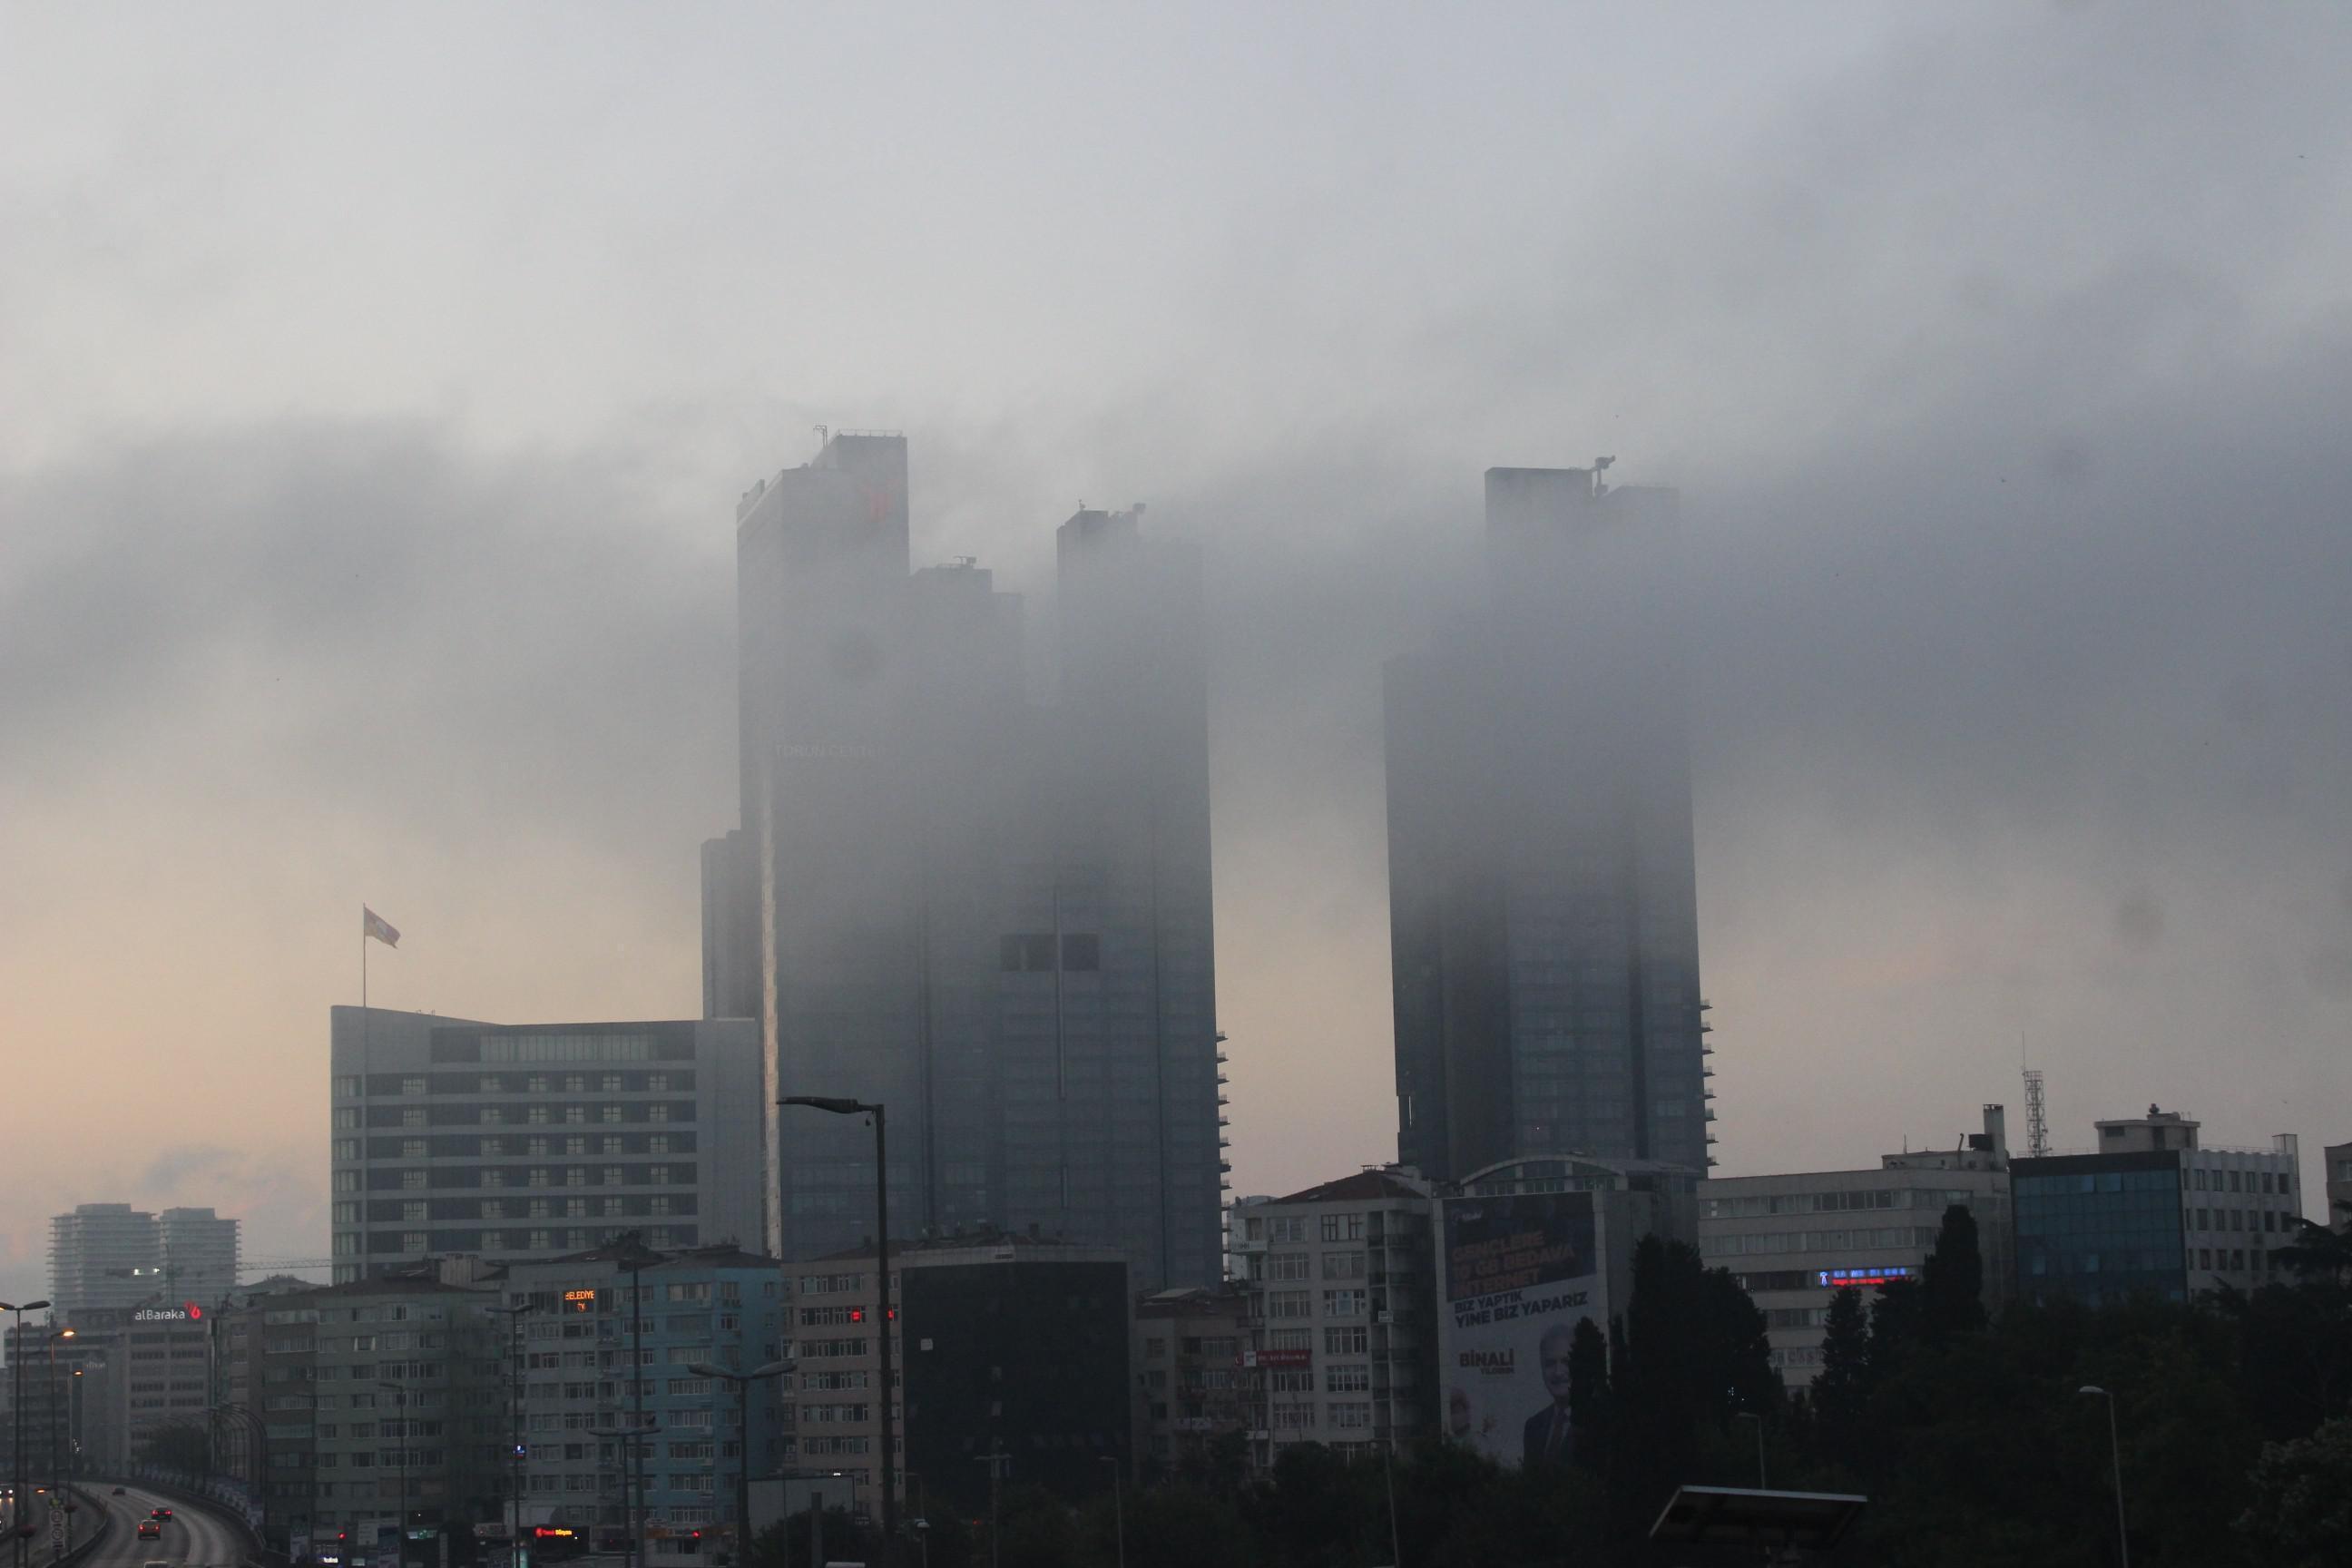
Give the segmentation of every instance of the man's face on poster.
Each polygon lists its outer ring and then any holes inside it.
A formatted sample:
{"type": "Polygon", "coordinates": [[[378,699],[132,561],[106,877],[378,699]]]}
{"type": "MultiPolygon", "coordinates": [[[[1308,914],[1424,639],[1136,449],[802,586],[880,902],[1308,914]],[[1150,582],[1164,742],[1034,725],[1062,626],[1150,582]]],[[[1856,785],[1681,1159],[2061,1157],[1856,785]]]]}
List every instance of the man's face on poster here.
{"type": "Polygon", "coordinates": [[[1569,1325],[1556,1324],[1546,1331],[1539,1343],[1540,1372],[1546,1388],[1556,1403],[1565,1405],[1570,1398],[1570,1363],[1573,1332],[1569,1325]]]}

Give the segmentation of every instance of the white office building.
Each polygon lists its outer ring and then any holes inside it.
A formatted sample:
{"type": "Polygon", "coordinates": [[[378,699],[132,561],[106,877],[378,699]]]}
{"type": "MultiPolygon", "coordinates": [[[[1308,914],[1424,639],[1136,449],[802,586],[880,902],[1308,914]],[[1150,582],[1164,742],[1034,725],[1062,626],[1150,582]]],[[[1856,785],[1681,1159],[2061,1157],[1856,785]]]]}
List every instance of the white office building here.
{"type": "Polygon", "coordinates": [[[471,1256],[509,1263],[579,1253],[631,1231],[657,1251],[730,1242],[750,1246],[762,1234],[764,1089],[757,1023],[740,1019],[499,1026],[426,1015],[337,1006],[331,1013],[331,1246],[337,1283],[378,1277],[430,1257],[471,1256]]]}
{"type": "Polygon", "coordinates": [[[1700,1189],[1699,1245],[1706,1262],[1729,1269],[1766,1316],[1773,1362],[1790,1389],[1805,1388],[1819,1373],[1823,1329],[1836,1291],[1921,1277],[1948,1206],[1964,1205],[1977,1221],[1989,1309],[2006,1299],[2015,1276],[2011,1240],[2009,1163],[2002,1107],[1985,1106],[1982,1132],[1963,1136],[1953,1148],[1885,1155],[1876,1168],[1711,1178],[1700,1189]]]}

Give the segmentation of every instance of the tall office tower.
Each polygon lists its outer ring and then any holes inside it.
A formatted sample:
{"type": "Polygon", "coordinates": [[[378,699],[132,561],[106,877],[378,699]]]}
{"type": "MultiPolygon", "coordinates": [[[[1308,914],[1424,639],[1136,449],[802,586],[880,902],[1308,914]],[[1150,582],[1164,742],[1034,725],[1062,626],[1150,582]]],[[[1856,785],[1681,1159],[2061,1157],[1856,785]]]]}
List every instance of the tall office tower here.
{"type": "MultiPolygon", "coordinates": [[[[897,436],[846,435],[743,498],[738,532],[743,830],[705,846],[706,976],[742,973],[737,886],[752,888],[770,1093],[853,1097],[890,1108],[892,1231],[906,1235],[997,1228],[1121,1247],[1147,1287],[1216,1279],[1220,1160],[1208,893],[1206,728],[1197,561],[1140,534],[1136,513],[1080,512],[1061,531],[1065,700],[1042,707],[1025,696],[1022,605],[970,560],[908,573],[905,441],[897,436]]],[[[864,1244],[873,1233],[873,1133],[857,1121],[794,1109],[770,1116],[771,1251],[795,1261],[864,1244]]]]}
{"type": "Polygon", "coordinates": [[[163,1289],[158,1227],[153,1215],[120,1203],[92,1203],[52,1218],[49,1297],[58,1319],[71,1323],[96,1311],[128,1310],[163,1289]]]}
{"type": "Polygon", "coordinates": [[[1445,628],[1431,648],[1392,660],[1384,672],[1391,937],[1400,1160],[1435,1180],[1453,1180],[1507,1158],[1572,1153],[1656,1160],[1703,1171],[1708,1160],[1690,784],[1674,569],[1674,492],[1604,486],[1596,469],[1491,469],[1486,475],[1487,575],[1476,611],[1445,628]]]}
{"type": "Polygon", "coordinates": [[[236,1287],[239,1251],[239,1221],[217,1216],[212,1208],[182,1207],[163,1210],[156,1217],[163,1267],[173,1289],[186,1299],[211,1305],[226,1300],[236,1287]]]}
{"type": "Polygon", "coordinates": [[[331,1249],[336,1284],[378,1278],[433,1256],[470,1255],[509,1263],[581,1251],[632,1231],[655,1247],[689,1247],[756,1237],[764,1226],[760,1171],[761,1065],[756,1027],[746,1019],[498,1026],[430,1015],[339,1006],[331,1008],[331,1249]]]}

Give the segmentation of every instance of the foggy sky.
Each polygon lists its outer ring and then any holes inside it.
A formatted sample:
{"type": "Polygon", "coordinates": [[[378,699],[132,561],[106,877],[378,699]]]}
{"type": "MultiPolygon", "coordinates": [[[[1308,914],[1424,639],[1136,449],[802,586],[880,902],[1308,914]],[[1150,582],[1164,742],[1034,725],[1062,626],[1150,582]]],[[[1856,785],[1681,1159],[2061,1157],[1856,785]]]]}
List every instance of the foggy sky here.
{"type": "Polygon", "coordinates": [[[2352,1139],[2352,25],[2323,12],[1965,5],[1921,7],[1223,11],[1154,20],[1077,9],[811,20],[758,10],[11,11],[0,16],[0,1047],[18,1071],[1,1107],[0,1293],[45,1290],[46,1216],[81,1200],[208,1204],[246,1217],[251,1258],[324,1254],[326,1007],[357,1000],[363,898],[408,934],[370,958],[373,1001],[500,1021],[690,1016],[698,1008],[696,843],[734,822],[732,500],[755,478],[811,454],[815,423],[908,432],[917,563],[971,552],[1050,615],[1052,528],[1076,506],[1131,503],[1208,550],[1221,1021],[1233,1037],[1235,1190],[1286,1191],[1393,1152],[1377,667],[1427,637],[1475,567],[1482,469],[1619,458],[1612,478],[1680,487],[1694,574],[1671,615],[1692,639],[1703,986],[1714,1003],[1724,1172],[1863,1165],[1906,1141],[1948,1142],[2000,1100],[2021,1138],[2020,1041],[2048,1074],[2056,1142],[2153,1101],[2202,1117],[2210,1142],[2352,1139]]]}

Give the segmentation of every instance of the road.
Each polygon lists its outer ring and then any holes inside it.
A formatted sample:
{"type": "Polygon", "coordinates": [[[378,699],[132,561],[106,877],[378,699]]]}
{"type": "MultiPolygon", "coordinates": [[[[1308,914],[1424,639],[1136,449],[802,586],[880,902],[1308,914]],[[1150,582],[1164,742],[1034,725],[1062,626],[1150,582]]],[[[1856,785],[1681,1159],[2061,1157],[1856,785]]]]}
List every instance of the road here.
{"type": "MultiPolygon", "coordinates": [[[[231,1526],[204,1511],[184,1506],[180,1500],[132,1486],[121,1497],[110,1496],[107,1483],[89,1488],[113,1515],[114,1526],[103,1546],[85,1560],[88,1568],[139,1568],[148,1562],[165,1562],[194,1568],[236,1568],[246,1556],[242,1540],[231,1526]],[[176,1516],[163,1525],[161,1539],[140,1539],[135,1525],[156,1506],[173,1506],[176,1516]]],[[[87,1514],[77,1515],[77,1538],[86,1532],[87,1514]]]]}

